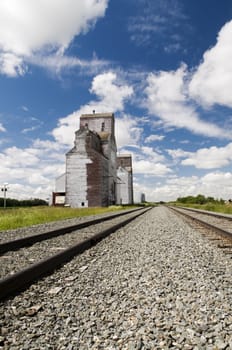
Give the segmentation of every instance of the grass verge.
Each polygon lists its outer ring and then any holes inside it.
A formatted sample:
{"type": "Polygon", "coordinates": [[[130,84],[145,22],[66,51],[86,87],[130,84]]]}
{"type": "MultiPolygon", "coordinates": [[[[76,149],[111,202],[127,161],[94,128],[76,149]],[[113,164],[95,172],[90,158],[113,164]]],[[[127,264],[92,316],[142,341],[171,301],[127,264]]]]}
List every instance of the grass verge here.
{"type": "Polygon", "coordinates": [[[23,227],[55,221],[72,218],[94,215],[126,209],[132,209],[134,206],[115,206],[100,208],[101,207],[91,208],[76,208],[50,207],[44,206],[46,207],[17,208],[7,209],[0,209],[0,231],[22,227],[23,227]]]}

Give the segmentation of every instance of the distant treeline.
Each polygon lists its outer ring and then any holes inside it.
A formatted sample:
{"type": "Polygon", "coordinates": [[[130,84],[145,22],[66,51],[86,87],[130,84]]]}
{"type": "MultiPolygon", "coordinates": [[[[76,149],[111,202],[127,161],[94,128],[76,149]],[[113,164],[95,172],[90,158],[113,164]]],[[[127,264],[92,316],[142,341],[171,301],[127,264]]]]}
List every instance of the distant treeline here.
{"type": "Polygon", "coordinates": [[[177,202],[183,203],[188,204],[186,203],[197,204],[203,204],[212,203],[219,204],[223,204],[226,202],[222,199],[216,199],[212,197],[206,197],[203,195],[200,194],[196,196],[178,197],[177,202]]]}
{"type": "MultiPolygon", "coordinates": [[[[20,200],[8,198],[6,200],[6,207],[24,207],[41,206],[45,206],[49,204],[44,200],[36,198],[34,199],[20,200]]],[[[0,207],[3,207],[4,205],[4,198],[0,198],[0,207]]]]}

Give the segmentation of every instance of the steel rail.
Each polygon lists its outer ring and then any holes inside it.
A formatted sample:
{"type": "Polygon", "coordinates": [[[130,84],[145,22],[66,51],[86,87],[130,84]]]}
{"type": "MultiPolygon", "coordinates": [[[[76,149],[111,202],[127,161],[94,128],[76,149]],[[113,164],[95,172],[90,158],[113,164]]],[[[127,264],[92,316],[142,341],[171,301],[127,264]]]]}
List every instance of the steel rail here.
{"type": "Polygon", "coordinates": [[[119,229],[123,227],[146,212],[151,209],[150,207],[145,209],[141,212],[137,213],[131,217],[124,220],[119,223],[114,225],[79,243],[73,246],[68,248],[63,251],[43,260],[40,261],[12,275],[6,277],[0,280],[0,300],[7,298],[14,295],[18,292],[24,290],[40,278],[52,273],[56,269],[60,267],[65,263],[71,260],[73,257],[82,253],[86,250],[92,247],[108,236],[112,233],[119,229]]]}
{"type": "MultiPolygon", "coordinates": [[[[209,229],[212,230],[221,236],[226,238],[232,240],[232,233],[229,232],[218,227],[208,223],[198,218],[193,217],[190,215],[179,210],[175,207],[169,206],[166,207],[168,208],[179,214],[184,216],[191,220],[196,222],[209,229]]],[[[228,217],[220,216],[221,218],[226,219],[228,217]]],[[[214,216],[212,212],[211,216],[214,216]]],[[[201,214],[203,214],[202,211],[201,214]]],[[[207,215],[206,212],[205,215],[207,215]]],[[[183,209],[185,209],[184,207],[183,209]]]]}
{"type": "Polygon", "coordinates": [[[228,220],[228,221],[232,221],[232,216],[223,215],[223,213],[217,213],[204,210],[194,208],[184,207],[178,207],[180,206],[176,207],[170,206],[171,208],[175,208],[179,209],[178,208],[189,211],[191,212],[191,211],[196,213],[208,215],[214,217],[220,218],[224,218],[228,220]]]}
{"type": "Polygon", "coordinates": [[[111,220],[111,219],[125,215],[129,213],[144,209],[145,208],[138,208],[127,211],[119,213],[118,213],[108,216],[77,224],[58,229],[37,234],[13,240],[0,243],[0,254],[6,253],[7,251],[11,251],[20,249],[20,248],[32,245],[35,243],[50,239],[62,235],[93,225],[106,221],[111,220]]]}

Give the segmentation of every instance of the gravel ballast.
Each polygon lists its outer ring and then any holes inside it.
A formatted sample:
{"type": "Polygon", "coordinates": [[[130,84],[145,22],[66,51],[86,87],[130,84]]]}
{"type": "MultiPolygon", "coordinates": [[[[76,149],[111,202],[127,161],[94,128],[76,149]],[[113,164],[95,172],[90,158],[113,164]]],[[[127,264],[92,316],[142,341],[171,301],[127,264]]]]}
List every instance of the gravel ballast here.
{"type": "Polygon", "coordinates": [[[212,212],[209,214],[204,211],[198,211],[194,210],[194,211],[181,208],[172,208],[175,210],[181,213],[187,214],[189,216],[193,218],[195,218],[212,225],[231,233],[232,235],[232,224],[231,217],[227,215],[226,216],[221,214],[214,216],[212,212]]]}
{"type": "Polygon", "coordinates": [[[1,317],[0,349],[28,349],[32,350],[51,349],[61,350],[66,349],[105,349],[109,350],[118,349],[128,350],[145,349],[186,349],[203,350],[232,349],[232,296],[231,280],[232,262],[230,256],[226,255],[210,241],[165,207],[159,207],[153,209],[104,240],[97,245],[71,261],[52,275],[42,280],[11,300],[6,301],[0,305],[1,317]]]}
{"type": "Polygon", "coordinates": [[[74,231],[46,240],[36,243],[28,247],[25,247],[15,251],[9,251],[4,254],[0,257],[0,278],[3,278],[31,265],[64,250],[85,240],[95,235],[100,232],[113,226],[127,219],[132,218],[137,215],[142,211],[136,212],[130,212],[125,215],[113,218],[114,219],[109,220],[74,231]]]}

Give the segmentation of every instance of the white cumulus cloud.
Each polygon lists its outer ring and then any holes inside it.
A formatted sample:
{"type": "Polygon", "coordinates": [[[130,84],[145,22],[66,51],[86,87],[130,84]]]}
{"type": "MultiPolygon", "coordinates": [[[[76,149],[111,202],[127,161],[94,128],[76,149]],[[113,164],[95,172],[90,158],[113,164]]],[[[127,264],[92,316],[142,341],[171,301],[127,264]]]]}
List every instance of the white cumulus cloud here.
{"type": "Polygon", "coordinates": [[[203,57],[203,61],[196,70],[189,85],[189,91],[191,96],[207,107],[217,104],[229,107],[232,107],[232,58],[232,20],[223,26],[219,33],[216,45],[206,51],[203,57]]]}
{"type": "Polygon", "coordinates": [[[232,173],[230,172],[212,172],[214,173],[209,173],[204,176],[203,175],[202,181],[203,185],[208,187],[210,186],[215,188],[215,186],[223,191],[223,187],[224,189],[228,188],[227,196],[225,195],[224,194],[224,198],[228,198],[227,199],[232,197],[232,173]]]}
{"type": "Polygon", "coordinates": [[[24,72],[24,62],[30,61],[32,57],[38,54],[41,55],[53,53],[57,55],[62,55],[69,46],[72,41],[78,34],[87,32],[96,22],[98,18],[104,16],[108,4],[108,0],[45,0],[0,0],[0,72],[11,76],[15,76],[24,72]]]}
{"type": "Polygon", "coordinates": [[[136,119],[129,115],[124,115],[121,118],[116,115],[115,128],[115,135],[118,149],[119,149],[126,146],[131,145],[133,146],[139,143],[140,137],[141,137],[142,129],[138,127],[136,119]]]}
{"type": "Polygon", "coordinates": [[[153,176],[162,177],[167,174],[171,172],[172,172],[170,168],[169,169],[167,165],[160,163],[154,162],[147,160],[135,160],[133,163],[133,170],[134,174],[140,174],[149,175],[153,176]]]}
{"type": "Polygon", "coordinates": [[[135,188],[138,188],[140,192],[144,192],[146,195],[146,200],[151,201],[171,201],[175,200],[179,197],[185,197],[189,195],[195,196],[201,194],[219,199],[221,198],[226,199],[232,199],[232,172],[211,172],[201,177],[199,176],[167,177],[166,181],[162,183],[156,183],[144,185],[139,185],[135,183],[135,188]]]}
{"type": "Polygon", "coordinates": [[[54,178],[65,170],[64,167],[64,150],[59,148],[59,144],[51,141],[47,141],[35,140],[31,147],[25,148],[11,147],[6,149],[2,152],[0,152],[0,161],[1,165],[0,170],[0,184],[8,181],[9,187],[8,196],[11,198],[35,198],[37,197],[45,199],[49,197],[54,189],[54,178]]]}
{"type": "Polygon", "coordinates": [[[145,138],[144,142],[147,143],[152,143],[154,141],[162,141],[165,137],[164,135],[160,135],[152,134],[145,138]]]}
{"type": "Polygon", "coordinates": [[[6,130],[4,126],[3,127],[2,123],[0,123],[0,132],[6,132],[6,130]]]}
{"type": "Polygon", "coordinates": [[[231,138],[231,134],[226,131],[211,123],[201,120],[196,112],[194,107],[189,103],[189,97],[187,92],[188,84],[187,80],[189,75],[185,65],[182,65],[177,71],[162,71],[155,73],[149,73],[147,80],[147,85],[145,92],[147,96],[145,104],[150,113],[161,119],[165,126],[173,126],[179,128],[185,128],[197,134],[215,137],[223,137],[231,138]]]}
{"type": "MultiPolygon", "coordinates": [[[[125,102],[133,95],[133,88],[119,81],[116,74],[112,72],[106,72],[98,75],[93,79],[90,91],[96,95],[97,95],[97,99],[91,101],[85,105],[81,106],[79,110],[75,111],[71,114],[63,118],[59,119],[57,127],[52,132],[52,134],[56,140],[62,144],[73,145],[74,137],[74,133],[79,127],[79,117],[83,114],[89,114],[94,110],[98,113],[123,111],[125,102]]],[[[119,137],[118,144],[121,146],[125,141],[129,142],[132,140],[132,136],[138,138],[138,130],[134,122],[126,117],[124,119],[125,124],[121,130],[119,137]],[[128,130],[133,126],[132,131],[128,130]]],[[[120,125],[122,125],[120,119],[116,122],[120,125]]],[[[118,129],[116,125],[116,134],[118,129]]]]}
{"type": "Polygon", "coordinates": [[[129,153],[132,155],[133,165],[133,172],[135,175],[139,175],[153,177],[162,177],[172,172],[167,163],[167,161],[163,154],[155,151],[152,147],[142,146],[134,146],[134,150],[130,148],[129,151],[126,146],[122,151],[122,153],[129,153]]]}
{"type": "Polygon", "coordinates": [[[108,72],[101,74],[97,75],[93,80],[92,85],[90,92],[95,94],[99,97],[101,101],[104,101],[104,104],[110,106],[112,111],[116,110],[119,111],[123,110],[124,106],[124,101],[133,95],[133,88],[127,85],[122,84],[117,82],[117,75],[112,72],[108,72]]]}
{"type": "Polygon", "coordinates": [[[189,153],[189,156],[180,163],[183,165],[191,165],[197,167],[195,168],[204,169],[210,169],[221,168],[221,167],[229,165],[232,161],[232,143],[229,143],[227,146],[223,147],[218,147],[214,146],[209,148],[203,148],[198,150],[194,153],[189,153]]]}
{"type": "Polygon", "coordinates": [[[181,158],[184,158],[190,155],[192,155],[192,152],[188,152],[181,149],[168,149],[167,152],[174,160],[181,158]]]}

